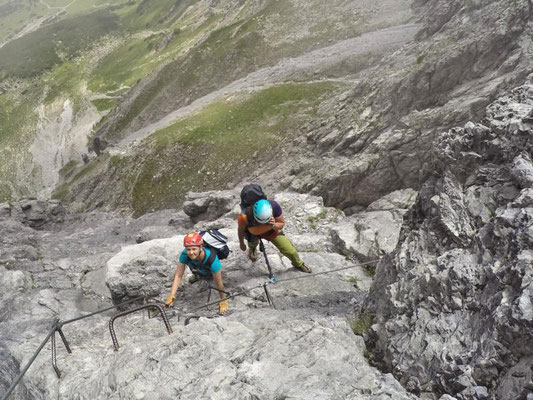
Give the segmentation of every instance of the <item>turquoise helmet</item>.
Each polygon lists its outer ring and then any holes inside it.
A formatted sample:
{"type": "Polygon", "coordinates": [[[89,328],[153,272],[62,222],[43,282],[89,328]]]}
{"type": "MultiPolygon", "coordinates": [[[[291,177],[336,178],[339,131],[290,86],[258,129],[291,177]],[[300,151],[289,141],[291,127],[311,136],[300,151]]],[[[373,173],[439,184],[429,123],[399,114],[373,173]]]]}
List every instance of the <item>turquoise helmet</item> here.
{"type": "Polygon", "coordinates": [[[273,213],[272,207],[269,201],[265,199],[261,199],[256,202],[253,207],[253,212],[254,218],[257,222],[262,223],[267,223],[270,219],[272,217],[273,213]]]}

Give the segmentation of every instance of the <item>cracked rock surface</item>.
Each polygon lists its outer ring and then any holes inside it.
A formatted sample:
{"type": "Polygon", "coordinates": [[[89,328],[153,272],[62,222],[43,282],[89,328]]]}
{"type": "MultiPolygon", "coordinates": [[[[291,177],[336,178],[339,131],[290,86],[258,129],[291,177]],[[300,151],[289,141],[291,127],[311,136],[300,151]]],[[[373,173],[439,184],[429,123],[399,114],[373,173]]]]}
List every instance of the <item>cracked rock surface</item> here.
{"type": "Polygon", "coordinates": [[[423,185],[415,204],[405,216],[398,245],[392,253],[380,262],[364,309],[375,314],[374,324],[367,339],[375,360],[386,370],[392,371],[403,385],[415,393],[428,398],[437,398],[441,394],[458,399],[525,399],[533,396],[532,372],[533,295],[531,278],[533,269],[533,208],[531,186],[533,139],[533,85],[527,84],[516,89],[487,107],[486,117],[479,123],[467,123],[464,127],[452,129],[440,135],[433,155],[435,172],[423,185]]]}
{"type": "MultiPolygon", "coordinates": [[[[2,285],[0,322],[1,338],[0,394],[4,392],[51,329],[54,317],[66,321],[109,306],[113,300],[122,301],[147,294],[162,302],[168,295],[183,237],[187,231],[216,227],[228,236],[232,254],[222,263],[225,290],[245,293],[229,300],[229,312],[223,317],[217,316],[217,306],[202,307],[208,300],[208,280],[190,284],[187,271],[173,308],[166,310],[173,333],[169,335],[160,316],[150,319],[145,311],[115,319],[114,326],[120,350],[115,353],[108,326],[113,310],[63,325],[62,329],[73,352],[68,354],[57,334],[57,364],[62,376],[58,380],[51,365],[49,341],[44,347],[11,398],[16,399],[169,399],[333,399],[346,398],[369,399],[414,399],[390,373],[383,373],[368,363],[363,339],[351,330],[372,279],[356,258],[337,253],[330,237],[331,229],[341,221],[357,218],[357,214],[347,217],[340,211],[325,207],[319,197],[292,193],[278,193],[274,197],[282,206],[287,219],[285,232],[315,272],[334,272],[311,277],[296,270],[269,244],[265,244],[278,284],[269,283],[264,258],[252,263],[238,247],[235,216],[239,206],[237,191],[196,193],[190,196],[199,204],[211,204],[205,219],[194,224],[183,211],[166,210],[134,219],[107,213],[68,214],[62,223],[49,224],[37,231],[6,215],[1,221],[0,281],[2,285]],[[276,309],[269,306],[263,284],[267,287],[276,309]],[[227,207],[231,198],[236,199],[231,207],[227,207]]],[[[212,292],[211,301],[218,299],[217,292],[212,292]]],[[[354,229],[354,221],[345,229],[354,229]]]]}

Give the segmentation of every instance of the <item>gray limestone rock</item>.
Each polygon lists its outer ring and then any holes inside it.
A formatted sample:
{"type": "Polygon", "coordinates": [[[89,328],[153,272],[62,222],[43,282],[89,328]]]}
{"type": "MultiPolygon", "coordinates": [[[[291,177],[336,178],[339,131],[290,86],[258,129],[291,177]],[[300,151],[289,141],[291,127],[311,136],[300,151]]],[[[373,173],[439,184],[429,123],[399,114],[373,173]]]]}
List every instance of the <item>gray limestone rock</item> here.
{"type": "Polygon", "coordinates": [[[418,192],[412,189],[408,188],[408,189],[399,190],[392,192],[385,196],[375,201],[369,205],[366,209],[368,211],[389,210],[394,209],[403,209],[407,210],[413,205],[416,199],[418,192]]]}
{"type": "MultiPolygon", "coordinates": [[[[346,211],[355,206],[366,206],[393,191],[408,188],[419,189],[426,179],[434,173],[434,154],[432,148],[441,131],[472,121],[479,121],[483,116],[486,106],[505,90],[524,83],[529,72],[533,53],[529,50],[530,36],[530,4],[526,1],[511,3],[505,0],[465,3],[458,1],[415,1],[414,8],[422,22],[417,38],[392,55],[385,57],[377,66],[359,74],[348,95],[341,96],[343,107],[333,113],[329,107],[320,121],[311,122],[306,126],[305,141],[320,156],[312,155],[314,167],[300,172],[291,183],[290,189],[321,195],[328,206],[335,206],[346,211]]],[[[487,113],[491,126],[485,126],[492,134],[499,129],[508,130],[523,143],[531,126],[531,105],[526,102],[510,102],[511,95],[489,105],[487,113]]],[[[481,142],[485,148],[476,148],[476,144],[462,152],[449,166],[460,165],[466,175],[472,174],[471,164],[475,164],[481,153],[488,154],[499,146],[486,139],[481,142]]],[[[473,124],[461,129],[467,136],[469,129],[482,129],[479,124],[473,124]]],[[[456,175],[462,183],[463,176],[456,175]]]]}
{"type": "Polygon", "coordinates": [[[331,229],[331,239],[339,252],[348,256],[354,256],[363,261],[368,261],[377,259],[391,252],[395,248],[397,244],[402,223],[402,217],[406,210],[391,210],[387,211],[372,211],[360,213],[349,217],[331,229]]]}
{"type": "Polygon", "coordinates": [[[117,303],[144,295],[149,296],[157,296],[163,294],[171,283],[177,260],[183,241],[183,235],[169,238],[152,240],[136,245],[126,246],[107,262],[107,270],[105,280],[113,298],[117,303]]]}
{"type": "Polygon", "coordinates": [[[533,236],[532,231],[533,211],[528,180],[529,156],[532,152],[533,127],[516,124],[517,115],[529,114],[533,100],[533,87],[529,85],[514,90],[487,108],[487,117],[482,125],[470,123],[442,134],[433,156],[435,160],[435,175],[425,182],[414,205],[404,217],[404,223],[396,249],[381,261],[365,304],[365,310],[376,317],[366,340],[375,361],[392,371],[401,383],[416,393],[443,392],[458,399],[527,398],[530,373],[523,368],[531,358],[533,308],[532,304],[531,277],[533,236]],[[514,171],[515,183],[510,182],[509,171],[514,171]]]}
{"type": "Polygon", "coordinates": [[[512,175],[516,180],[519,184],[521,188],[529,188],[533,187],[533,162],[530,155],[526,152],[517,156],[513,161],[511,172],[512,175]]]}
{"type": "Polygon", "coordinates": [[[195,222],[202,220],[210,221],[218,218],[230,211],[238,201],[237,195],[231,191],[211,191],[209,192],[197,193],[189,192],[183,206],[183,211],[195,222]]]}
{"type": "Polygon", "coordinates": [[[0,218],[10,218],[21,222],[33,228],[42,228],[45,224],[52,223],[60,223],[64,221],[67,211],[58,200],[40,200],[33,198],[27,198],[13,204],[3,203],[0,207],[0,218]]]}
{"type": "MultiPolygon", "coordinates": [[[[243,294],[229,300],[229,313],[224,317],[216,317],[216,305],[206,307],[209,280],[189,284],[186,276],[178,292],[175,308],[166,310],[174,333],[168,335],[160,318],[147,318],[147,314],[137,313],[116,320],[114,326],[120,349],[114,352],[109,332],[109,321],[112,311],[77,320],[62,327],[74,353],[68,355],[59,340],[57,344],[57,362],[63,376],[58,380],[50,364],[50,346],[46,346],[28,372],[17,394],[21,399],[40,398],[114,398],[164,399],[178,396],[183,399],[214,398],[307,398],[414,399],[391,374],[381,372],[367,363],[363,339],[353,334],[350,323],[372,281],[363,268],[333,251],[328,232],[343,217],[343,213],[323,206],[321,198],[293,193],[278,193],[275,197],[282,205],[287,222],[285,231],[305,260],[320,274],[313,277],[295,270],[270,242],[265,244],[274,273],[280,280],[275,284],[268,283],[264,258],[252,263],[238,247],[236,223],[233,217],[221,218],[203,225],[216,224],[228,238],[232,253],[223,263],[223,278],[226,291],[243,294]],[[265,283],[278,310],[269,307],[263,287],[265,283]],[[185,316],[200,316],[184,326],[185,316]]],[[[135,220],[104,213],[68,215],[61,228],[34,230],[14,220],[0,221],[2,251],[8,248],[13,265],[0,265],[1,300],[0,323],[2,341],[9,350],[0,383],[0,394],[36,349],[55,317],[65,321],[85,315],[140,294],[153,295],[161,302],[168,295],[185,229],[170,237],[151,239],[136,245],[136,234],[144,232],[156,236],[168,233],[170,213],[147,215],[135,220]],[[28,261],[24,253],[17,250],[23,243],[39,250],[40,261],[28,261]]],[[[219,297],[212,292],[211,300],[219,297]]]]}
{"type": "Polygon", "coordinates": [[[10,217],[11,213],[11,206],[8,204],[10,203],[1,203],[0,206],[0,218],[4,219],[10,217]]]}

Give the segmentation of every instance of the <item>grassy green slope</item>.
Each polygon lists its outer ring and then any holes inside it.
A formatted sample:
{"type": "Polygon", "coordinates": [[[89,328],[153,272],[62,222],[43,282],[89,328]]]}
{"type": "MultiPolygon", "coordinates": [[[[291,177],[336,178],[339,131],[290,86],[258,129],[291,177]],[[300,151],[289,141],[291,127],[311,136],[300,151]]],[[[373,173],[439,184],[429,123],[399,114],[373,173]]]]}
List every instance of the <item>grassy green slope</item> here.
{"type": "MultiPolygon", "coordinates": [[[[157,76],[140,94],[107,131],[110,136],[126,127],[138,117],[157,118],[160,105],[173,109],[181,102],[217,88],[262,66],[276,63],[279,58],[308,50],[319,40],[349,36],[354,27],[320,19],[310,11],[324,13],[316,9],[297,10],[290,1],[273,0],[258,7],[260,3],[246,0],[230,11],[207,7],[205,2],[188,0],[82,1],[78,0],[69,5],[58,21],[12,42],[0,49],[0,74],[25,80],[20,89],[0,93],[0,145],[0,154],[5,162],[0,171],[0,182],[8,180],[17,184],[14,169],[20,160],[20,149],[28,147],[38,119],[37,106],[43,103],[45,107],[67,98],[75,105],[75,112],[88,103],[79,100],[87,87],[95,96],[92,104],[100,111],[107,111],[120,104],[122,95],[157,67],[163,68],[157,76]],[[287,40],[304,23],[311,23],[310,35],[287,40]],[[106,48],[100,55],[99,48],[106,48]]],[[[156,152],[148,158],[159,160],[157,165],[138,154],[130,159],[101,160],[80,172],[69,163],[71,184],[66,184],[56,193],[66,199],[74,199],[69,194],[71,188],[95,175],[106,184],[102,176],[113,175],[110,179],[122,178],[121,200],[115,201],[117,205],[134,208],[137,214],[154,207],[163,208],[181,200],[187,190],[222,186],[230,177],[217,174],[186,184],[184,176],[174,174],[172,166],[178,148],[180,156],[201,155],[222,148],[227,155],[233,151],[224,143],[246,142],[247,138],[263,132],[266,144],[286,136],[280,131],[294,132],[300,114],[310,116],[305,109],[313,104],[321,93],[330,91],[313,86],[281,86],[256,98],[252,96],[243,103],[233,104],[231,112],[239,123],[222,119],[223,102],[205,109],[197,115],[179,123],[146,142],[147,150],[156,152]],[[250,121],[235,108],[258,102],[261,97],[271,99],[265,102],[266,109],[277,110],[278,119],[268,114],[250,114],[250,121]],[[195,128],[194,138],[204,138],[203,153],[196,154],[192,149],[197,149],[183,133],[193,128],[182,126],[202,120],[201,128],[195,128]],[[168,171],[160,188],[149,177],[161,170],[168,171]],[[206,135],[209,130],[226,133],[219,137],[216,147],[206,135]],[[280,92],[292,92],[287,101],[281,101],[280,92]],[[223,120],[232,132],[219,128],[223,120]],[[159,198],[152,207],[151,195],[159,198]],[[210,112],[218,122],[208,121],[210,112]]],[[[9,185],[0,184],[0,201],[9,199],[9,185]]],[[[237,154],[239,169],[248,162],[245,154],[237,154]]],[[[64,7],[67,3],[56,0],[49,6],[64,7]]]]}
{"type": "Polygon", "coordinates": [[[33,0],[4,0],[0,2],[0,42],[1,42],[14,35],[22,29],[25,25],[29,23],[34,19],[48,15],[49,11],[45,5],[33,0]]]}
{"type": "Polygon", "coordinates": [[[38,103],[41,94],[39,90],[36,86],[30,86],[27,88],[19,89],[0,95],[0,158],[2,161],[0,164],[0,202],[9,200],[15,194],[14,191],[24,194],[30,194],[22,188],[13,187],[17,184],[17,164],[21,156],[23,156],[29,144],[25,139],[32,130],[37,120],[34,110],[38,103]]]}
{"type": "Polygon", "coordinates": [[[280,149],[298,134],[300,126],[307,120],[314,117],[320,101],[341,89],[341,85],[329,82],[285,84],[271,87],[258,92],[245,93],[211,104],[200,111],[150,136],[135,153],[124,157],[112,156],[108,161],[108,167],[88,166],[89,171],[81,170],[75,178],[57,190],[56,197],[71,201],[82,191],[90,203],[101,199],[101,193],[112,194],[115,207],[131,207],[137,216],[149,211],[180,206],[187,192],[217,189],[225,189],[229,183],[235,183],[261,165],[272,165],[271,161],[279,156],[280,149]]]}
{"type": "MultiPolygon", "coordinates": [[[[61,19],[13,41],[0,48],[0,156],[2,160],[0,167],[0,201],[8,201],[12,196],[32,193],[17,177],[17,172],[30,156],[28,151],[39,120],[37,109],[39,105],[45,105],[45,112],[54,101],[69,98],[77,111],[87,102],[79,101],[84,94],[83,89],[87,82],[95,92],[107,92],[133,83],[144,76],[161,63],[167,62],[185,41],[173,41],[157,50],[164,33],[152,34],[148,31],[135,32],[148,26],[157,26],[165,12],[170,21],[167,25],[159,24],[158,28],[162,29],[169,25],[189,2],[177,0],[158,0],[129,2],[125,1],[104,1],[100,0],[64,2],[58,0],[48,5],[60,7],[70,4],[61,19]],[[95,71],[93,58],[100,46],[105,45],[110,36],[120,43],[113,59],[120,68],[112,71],[113,76],[105,76],[106,64],[105,60],[95,71]],[[148,15],[142,10],[148,3],[159,11],[148,15]]],[[[3,1],[0,5],[0,24],[19,14],[21,19],[19,27],[33,17],[47,14],[39,11],[35,4],[31,7],[23,1],[19,3],[3,1]]],[[[94,99],[93,103],[99,111],[108,110],[114,106],[116,98],[94,99]]]]}
{"type": "Polygon", "coordinates": [[[87,74],[86,64],[91,60],[86,53],[99,38],[118,28],[116,16],[108,10],[91,10],[92,14],[62,19],[8,43],[0,49],[0,75],[2,79],[0,90],[0,157],[2,161],[0,168],[0,201],[7,201],[15,196],[33,194],[29,183],[33,178],[26,175],[25,179],[20,179],[22,167],[28,174],[32,172],[29,148],[35,136],[39,121],[39,106],[45,106],[40,110],[46,113],[50,106],[57,100],[71,99],[76,111],[80,109],[83,83],[87,74]]]}
{"type": "Polygon", "coordinates": [[[43,24],[49,24],[53,21],[58,21],[80,15],[86,15],[98,10],[121,5],[127,3],[127,0],[51,0],[44,1],[33,0],[0,0],[0,43],[11,40],[18,36],[22,32],[37,28],[43,24]]]}
{"type": "Polygon", "coordinates": [[[90,44],[94,42],[111,31],[117,29],[116,16],[107,10],[101,10],[88,15],[66,19],[40,29],[11,42],[0,48],[0,73],[2,78],[14,77],[25,78],[39,75],[66,60],[78,55],[89,48],[90,44]]]}
{"type": "MultiPolygon", "coordinates": [[[[184,56],[176,59],[165,66],[155,79],[148,83],[133,100],[130,106],[109,115],[98,134],[112,141],[122,137],[123,133],[140,115],[143,121],[154,121],[172,110],[180,107],[197,98],[221,87],[261,67],[275,64],[284,57],[297,55],[335,39],[352,36],[364,29],[364,24],[357,24],[357,19],[349,15],[337,16],[330,21],[322,16],[335,14],[327,11],[327,6],[315,1],[303,10],[294,6],[291,1],[274,0],[269,2],[253,14],[247,12],[250,1],[244,3],[240,14],[236,15],[234,22],[224,24],[213,30],[218,22],[216,14],[196,31],[208,33],[208,37],[184,56]],[[304,26],[310,26],[306,35],[297,34],[304,26]]],[[[105,64],[107,70],[119,70],[119,56],[105,64]]],[[[113,77],[110,73],[102,73],[104,77],[113,77]]],[[[182,40],[178,34],[176,40],[182,40]]]]}
{"type": "Polygon", "coordinates": [[[183,30],[178,27],[169,28],[165,31],[155,32],[144,37],[136,36],[127,39],[112,52],[105,57],[95,68],[89,81],[89,88],[95,92],[109,93],[119,89],[124,86],[133,86],[137,81],[145,76],[155,68],[168,63],[174,58],[185,51],[200,38],[202,34],[212,28],[218,18],[213,17],[194,29],[183,30]]]}

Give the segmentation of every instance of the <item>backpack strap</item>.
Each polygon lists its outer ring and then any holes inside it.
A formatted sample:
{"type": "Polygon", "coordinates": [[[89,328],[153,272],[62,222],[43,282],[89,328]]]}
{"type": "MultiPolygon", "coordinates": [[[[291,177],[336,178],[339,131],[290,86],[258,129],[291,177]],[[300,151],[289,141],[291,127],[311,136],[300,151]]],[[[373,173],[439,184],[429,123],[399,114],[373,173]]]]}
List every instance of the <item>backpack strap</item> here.
{"type": "Polygon", "coordinates": [[[258,225],[258,224],[254,217],[253,210],[252,206],[248,206],[246,209],[244,214],[246,215],[247,222],[248,226],[253,226],[258,225]]]}
{"type": "MultiPolygon", "coordinates": [[[[210,249],[210,254],[208,258],[204,261],[204,265],[207,265],[210,269],[216,257],[215,251],[212,249],[210,249]]],[[[204,250],[205,252],[205,249],[204,250]]]]}

